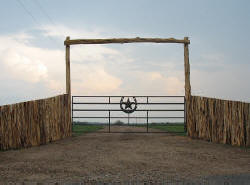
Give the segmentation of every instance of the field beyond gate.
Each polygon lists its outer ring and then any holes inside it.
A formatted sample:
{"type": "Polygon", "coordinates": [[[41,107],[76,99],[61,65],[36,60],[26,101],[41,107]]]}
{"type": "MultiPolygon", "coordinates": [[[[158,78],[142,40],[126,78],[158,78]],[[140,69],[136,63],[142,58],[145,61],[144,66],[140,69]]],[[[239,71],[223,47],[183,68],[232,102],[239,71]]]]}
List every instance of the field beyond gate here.
{"type": "Polygon", "coordinates": [[[179,133],[184,133],[185,121],[185,96],[72,96],[72,121],[74,125],[73,127],[76,132],[82,130],[86,132],[88,131],[109,132],[120,132],[137,133],[148,132],[160,133],[164,132],[179,133]]]}

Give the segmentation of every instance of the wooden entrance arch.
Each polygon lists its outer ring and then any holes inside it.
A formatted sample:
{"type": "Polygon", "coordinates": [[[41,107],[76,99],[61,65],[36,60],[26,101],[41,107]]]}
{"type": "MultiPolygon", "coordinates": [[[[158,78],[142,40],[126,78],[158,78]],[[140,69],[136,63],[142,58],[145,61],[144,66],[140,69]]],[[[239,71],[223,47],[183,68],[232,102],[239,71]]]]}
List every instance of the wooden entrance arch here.
{"type": "Polygon", "coordinates": [[[78,39],[70,40],[70,37],[66,37],[66,41],[65,39],[64,44],[66,47],[66,92],[68,95],[70,100],[71,98],[71,93],[70,62],[70,45],[85,44],[108,44],[117,43],[121,44],[128,43],[146,43],[144,42],[153,43],[179,43],[184,45],[184,64],[185,84],[185,98],[187,103],[187,107],[189,107],[189,100],[191,96],[190,74],[189,54],[189,50],[188,45],[190,44],[190,40],[186,37],[185,36],[183,40],[179,39],[169,38],[142,38],[138,37],[134,38],[121,38],[101,39],[78,39]]]}

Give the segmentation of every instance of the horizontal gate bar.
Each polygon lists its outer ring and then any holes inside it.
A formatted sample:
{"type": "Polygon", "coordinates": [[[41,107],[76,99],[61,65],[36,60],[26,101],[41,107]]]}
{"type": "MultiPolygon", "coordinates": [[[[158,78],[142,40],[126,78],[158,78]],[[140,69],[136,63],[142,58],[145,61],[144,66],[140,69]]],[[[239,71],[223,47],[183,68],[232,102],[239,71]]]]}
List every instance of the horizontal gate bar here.
{"type": "MultiPolygon", "coordinates": [[[[110,117],[105,116],[107,117],[103,116],[105,117],[98,116],[96,117],[85,117],[79,116],[75,116],[71,118],[108,118],[110,117]]],[[[148,117],[149,118],[153,119],[157,119],[172,118],[177,118],[175,119],[180,118],[185,118],[183,117],[148,117]]],[[[110,118],[121,118],[128,119],[128,117],[124,117],[115,116],[113,117],[111,116],[110,118]]],[[[145,117],[140,116],[138,117],[129,117],[130,118],[135,118],[144,119],[145,118],[146,120],[147,117],[145,117]]]]}
{"type": "Polygon", "coordinates": [[[129,133],[127,134],[131,133],[135,134],[146,133],[152,133],[156,134],[154,133],[161,134],[168,134],[166,133],[173,134],[182,134],[185,132],[181,132],[177,131],[179,132],[171,131],[172,132],[168,131],[152,131],[148,132],[144,131],[140,132],[136,131],[112,131],[112,128],[110,132],[108,131],[98,131],[98,133],[129,133]]]}
{"type": "MultiPolygon", "coordinates": [[[[165,105],[176,105],[174,104],[179,105],[180,104],[184,105],[186,103],[182,102],[184,103],[137,103],[137,105],[148,105],[146,104],[154,105],[152,104],[158,105],[162,105],[160,104],[165,105]]],[[[97,103],[99,102],[79,102],[77,103],[72,103],[75,104],[106,104],[104,105],[112,104],[116,104],[120,105],[120,103],[112,103],[106,102],[108,103],[103,102],[97,103]]]]}
{"type": "MultiPolygon", "coordinates": [[[[139,109],[135,110],[135,112],[138,111],[138,112],[141,111],[184,111],[184,109],[140,109],[138,110],[139,109]]],[[[119,109],[73,109],[73,111],[94,111],[92,112],[97,111],[123,111],[119,109]]]]}
{"type": "Polygon", "coordinates": [[[74,97],[151,97],[155,98],[160,97],[179,97],[180,99],[180,97],[184,98],[186,96],[126,96],[120,95],[122,96],[71,96],[74,97]]]}

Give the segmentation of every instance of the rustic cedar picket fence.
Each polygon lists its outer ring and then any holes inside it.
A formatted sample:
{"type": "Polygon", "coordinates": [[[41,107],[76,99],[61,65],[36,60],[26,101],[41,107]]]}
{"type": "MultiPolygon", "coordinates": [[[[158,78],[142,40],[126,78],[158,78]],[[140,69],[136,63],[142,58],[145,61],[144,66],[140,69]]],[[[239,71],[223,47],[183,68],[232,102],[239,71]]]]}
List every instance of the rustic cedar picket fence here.
{"type": "Polygon", "coordinates": [[[58,140],[66,137],[71,136],[72,127],[71,122],[70,99],[68,94],[64,94],[50,98],[20,103],[9,105],[0,106],[0,150],[16,149],[26,147],[35,146],[48,143],[52,141],[58,140]]]}
{"type": "Polygon", "coordinates": [[[187,104],[187,131],[189,136],[193,138],[197,138],[207,140],[213,142],[233,145],[250,147],[250,103],[247,103],[235,101],[230,101],[211,98],[195,96],[191,96],[187,104]]]}

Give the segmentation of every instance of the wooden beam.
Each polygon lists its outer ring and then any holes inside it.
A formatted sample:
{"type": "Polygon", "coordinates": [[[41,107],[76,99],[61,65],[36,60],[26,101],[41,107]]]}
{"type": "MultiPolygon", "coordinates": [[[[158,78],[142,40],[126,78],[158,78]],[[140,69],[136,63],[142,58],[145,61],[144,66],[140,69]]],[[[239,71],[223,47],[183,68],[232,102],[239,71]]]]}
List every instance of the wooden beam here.
{"type": "Polygon", "coordinates": [[[134,38],[120,38],[102,39],[79,39],[71,40],[67,39],[64,41],[64,45],[68,45],[85,44],[105,44],[118,43],[122,44],[127,43],[134,43],[139,42],[137,43],[144,42],[161,43],[177,43],[190,44],[190,41],[187,39],[182,40],[171,38],[143,38],[138,37],[134,38]]]}

